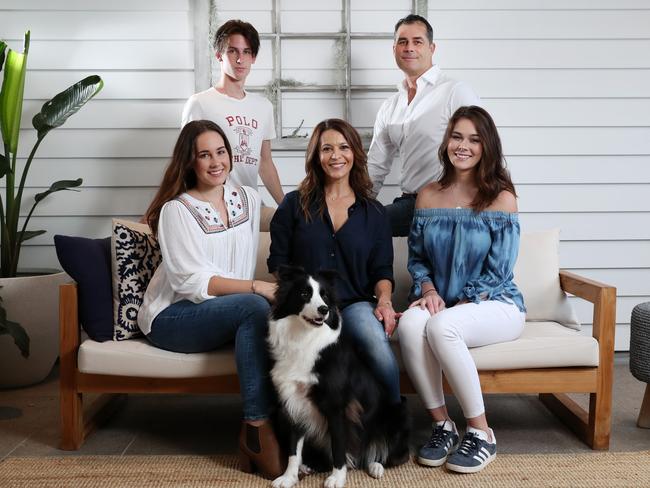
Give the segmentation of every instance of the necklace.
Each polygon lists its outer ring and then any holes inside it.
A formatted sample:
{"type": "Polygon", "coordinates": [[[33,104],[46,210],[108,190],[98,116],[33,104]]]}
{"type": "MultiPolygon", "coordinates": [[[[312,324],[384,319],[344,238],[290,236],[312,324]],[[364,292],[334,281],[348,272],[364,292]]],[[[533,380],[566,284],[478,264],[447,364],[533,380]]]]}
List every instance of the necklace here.
{"type": "Polygon", "coordinates": [[[451,189],[450,196],[452,200],[455,205],[455,209],[470,208],[473,199],[468,200],[459,198],[456,194],[457,183],[455,183],[449,188],[451,189]]]}
{"type": "MultiPolygon", "coordinates": [[[[195,188],[196,190],[202,198],[203,200],[209,203],[214,207],[216,208],[217,206],[214,201],[206,196],[202,191],[198,190],[198,188],[195,188]]],[[[219,201],[223,200],[224,190],[223,185],[221,188],[221,195],[215,201],[219,201]]]]}

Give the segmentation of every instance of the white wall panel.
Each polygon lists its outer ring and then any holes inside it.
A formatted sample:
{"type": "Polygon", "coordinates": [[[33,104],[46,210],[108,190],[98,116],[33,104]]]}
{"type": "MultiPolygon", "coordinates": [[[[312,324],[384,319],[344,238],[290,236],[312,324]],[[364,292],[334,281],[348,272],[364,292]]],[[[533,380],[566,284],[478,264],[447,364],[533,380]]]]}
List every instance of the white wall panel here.
{"type": "Polygon", "coordinates": [[[272,6],[272,0],[246,0],[245,3],[240,0],[219,0],[219,18],[227,18],[231,11],[238,11],[243,9],[250,10],[271,10],[272,6]]]}
{"type": "Polygon", "coordinates": [[[115,69],[128,70],[193,69],[194,63],[193,42],[184,40],[174,41],[163,40],[155,41],[127,41],[122,40],[109,42],[99,41],[31,41],[28,63],[29,69],[50,70],[96,70],[115,69]]]}
{"type": "MultiPolygon", "coordinates": [[[[646,4],[646,9],[630,10],[626,9],[614,10],[568,10],[558,15],[558,11],[546,10],[517,10],[503,11],[477,10],[473,11],[459,10],[429,10],[428,18],[434,29],[434,39],[511,39],[515,40],[530,39],[647,39],[650,22],[650,10],[646,4]]],[[[428,5],[438,7],[437,2],[431,1],[428,5]]]]}
{"type": "Polygon", "coordinates": [[[608,156],[587,155],[548,155],[526,156],[506,155],[508,167],[515,184],[530,183],[554,183],[561,184],[574,183],[578,184],[597,183],[634,183],[650,181],[650,155],[627,155],[613,154],[608,156]]]}
{"type": "Polygon", "coordinates": [[[244,10],[243,7],[239,1],[240,5],[239,8],[229,11],[219,11],[218,18],[219,25],[230,19],[239,19],[253,24],[259,33],[270,33],[273,31],[271,10],[244,10]]]}
{"type": "Polygon", "coordinates": [[[28,70],[26,78],[25,99],[46,100],[86,77],[95,74],[100,76],[104,82],[104,87],[94,100],[109,99],[179,99],[186,100],[194,91],[194,72],[189,69],[184,71],[104,71],[100,70],[86,71],[46,71],[28,70]]]}
{"type": "Polygon", "coordinates": [[[170,10],[179,11],[189,10],[191,0],[112,0],[109,2],[103,0],[3,0],[0,8],[8,10],[41,10],[62,11],[82,10],[101,11],[111,10],[148,11],[166,11],[170,10]]]}
{"type": "Polygon", "coordinates": [[[646,268],[650,269],[650,241],[644,240],[637,241],[564,241],[560,243],[560,267],[565,268],[646,268]]]}
{"type": "Polygon", "coordinates": [[[310,10],[314,11],[327,10],[342,10],[342,0],[323,0],[315,1],[293,0],[282,0],[282,10],[295,11],[310,10]]]}
{"type": "Polygon", "coordinates": [[[650,97],[650,70],[640,67],[616,69],[601,68],[596,71],[567,68],[546,70],[528,69],[518,70],[474,69],[449,69],[445,66],[445,72],[451,77],[468,82],[482,98],[600,98],[650,97]]]}
{"type": "MultiPolygon", "coordinates": [[[[39,157],[50,158],[79,157],[83,158],[102,157],[167,157],[171,155],[174,143],[178,135],[178,128],[171,129],[57,129],[48,134],[38,151],[39,157]]],[[[18,157],[27,157],[29,151],[36,139],[35,130],[21,130],[21,145],[18,157]]]]}
{"type": "Polygon", "coordinates": [[[593,269],[569,269],[567,270],[584,276],[616,287],[618,296],[632,296],[641,297],[650,295],[650,269],[636,268],[638,269],[593,269]]]}
{"type": "Polygon", "coordinates": [[[281,28],[282,32],[295,33],[322,32],[336,33],[341,31],[342,27],[342,12],[339,8],[338,10],[306,10],[302,11],[298,10],[284,11],[281,14],[281,28]]]}
{"type": "Polygon", "coordinates": [[[8,11],[0,15],[0,31],[5,39],[22,39],[25,31],[31,29],[31,41],[50,40],[135,40],[139,39],[184,40],[193,40],[192,18],[190,12],[140,11],[110,11],[100,13],[89,11],[8,11]]]}
{"type": "MultiPolygon", "coordinates": [[[[142,215],[148,206],[155,193],[156,188],[152,187],[142,188],[118,188],[103,187],[99,188],[83,188],[79,191],[61,191],[49,196],[38,205],[38,215],[42,217],[51,216],[102,216],[125,215],[142,215]]],[[[24,193],[23,204],[21,208],[21,216],[25,216],[33,203],[33,196],[44,189],[27,188],[24,193]]]]}
{"type": "Polygon", "coordinates": [[[369,32],[374,33],[393,33],[396,22],[410,13],[411,6],[409,5],[402,9],[380,10],[379,9],[371,10],[351,11],[351,31],[355,33],[365,33],[369,32]]]}
{"type": "MultiPolygon", "coordinates": [[[[617,301],[616,318],[617,323],[622,324],[629,324],[632,310],[637,304],[650,301],[650,296],[644,297],[619,297],[617,301]]],[[[592,324],[593,320],[593,306],[587,301],[570,296],[569,300],[577,315],[580,322],[583,326],[587,324],[592,324]]]]}
{"type": "Polygon", "coordinates": [[[604,240],[614,241],[619,240],[650,240],[650,225],[644,225],[644,222],[650,224],[650,212],[598,212],[552,213],[548,212],[538,213],[531,213],[521,212],[520,219],[522,232],[530,232],[546,230],[557,227],[561,230],[560,239],[581,241],[604,240]]]}
{"type": "Polygon", "coordinates": [[[523,212],[601,212],[650,211],[650,184],[626,185],[624,198],[622,198],[621,187],[613,185],[519,185],[517,189],[519,197],[519,209],[523,212]]]}
{"type": "MultiPolygon", "coordinates": [[[[412,0],[351,0],[351,9],[353,13],[355,10],[362,11],[394,10],[406,12],[410,13],[410,9],[412,8],[412,0]]],[[[397,17],[394,21],[398,21],[397,17]]]]}
{"type": "MultiPolygon", "coordinates": [[[[131,158],[126,157],[122,158],[38,158],[33,161],[27,184],[31,187],[48,187],[55,180],[83,178],[83,187],[130,187],[157,186],[161,180],[164,170],[169,162],[169,158],[131,158]]],[[[21,175],[24,165],[24,160],[19,160],[17,173],[21,175]]],[[[1,180],[2,186],[5,180],[1,180]]]]}
{"type": "MultiPolygon", "coordinates": [[[[82,110],[68,119],[63,130],[79,128],[139,128],[144,129],[167,128],[180,128],[182,109],[186,100],[139,100],[100,100],[88,105],[82,110]]],[[[32,128],[32,117],[39,112],[46,100],[31,100],[24,103],[23,108],[23,117],[21,121],[21,128],[26,129],[32,128]]]]}
{"type": "Polygon", "coordinates": [[[558,15],[563,15],[565,10],[571,10],[575,9],[582,10],[601,9],[608,10],[629,9],[644,9],[648,8],[647,0],[617,0],[614,2],[611,0],[490,0],[488,3],[483,0],[464,0],[460,2],[456,0],[435,0],[430,3],[430,10],[530,10],[559,10],[558,15]]]}

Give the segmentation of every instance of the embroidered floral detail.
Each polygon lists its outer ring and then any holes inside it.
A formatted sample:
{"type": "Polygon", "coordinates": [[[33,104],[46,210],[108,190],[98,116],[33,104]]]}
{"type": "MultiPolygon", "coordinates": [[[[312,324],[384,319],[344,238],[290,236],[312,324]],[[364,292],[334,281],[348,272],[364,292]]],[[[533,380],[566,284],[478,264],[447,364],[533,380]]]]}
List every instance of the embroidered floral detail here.
{"type": "MultiPolygon", "coordinates": [[[[180,196],[176,199],[183,204],[194,218],[205,233],[208,234],[226,231],[228,229],[218,217],[218,212],[211,212],[209,208],[204,208],[194,205],[185,196],[180,196]]],[[[226,201],[227,213],[231,216],[229,224],[230,228],[238,226],[249,221],[250,217],[249,203],[247,194],[243,190],[242,192],[232,191],[233,198],[226,201]]]]}

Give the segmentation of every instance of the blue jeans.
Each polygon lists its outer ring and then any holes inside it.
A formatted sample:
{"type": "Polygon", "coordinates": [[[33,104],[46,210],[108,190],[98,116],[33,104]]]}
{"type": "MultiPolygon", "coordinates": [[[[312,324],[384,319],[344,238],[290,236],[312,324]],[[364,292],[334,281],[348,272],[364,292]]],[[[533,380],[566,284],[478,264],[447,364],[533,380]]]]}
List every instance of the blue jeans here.
{"type": "Polygon", "coordinates": [[[416,198],[418,194],[402,194],[402,196],[395,198],[392,203],[385,206],[389,219],[393,237],[398,236],[408,236],[413,218],[416,198]]]}
{"type": "Polygon", "coordinates": [[[365,301],[353,303],[340,311],[343,319],[342,334],[346,335],[364,356],[363,358],[377,379],[382,382],[387,390],[391,403],[400,403],[399,367],[386,336],[383,325],[374,315],[374,304],[365,301]]]}
{"type": "Polygon", "coordinates": [[[157,315],[153,322],[151,331],[146,337],[156,347],[176,352],[191,353],[212,351],[234,341],[236,362],[244,411],[244,420],[267,419],[273,391],[269,375],[269,358],[266,340],[267,334],[267,318],[270,307],[268,302],[263,297],[252,294],[235,294],[215,297],[198,304],[185,300],[172,304],[157,315]]]}

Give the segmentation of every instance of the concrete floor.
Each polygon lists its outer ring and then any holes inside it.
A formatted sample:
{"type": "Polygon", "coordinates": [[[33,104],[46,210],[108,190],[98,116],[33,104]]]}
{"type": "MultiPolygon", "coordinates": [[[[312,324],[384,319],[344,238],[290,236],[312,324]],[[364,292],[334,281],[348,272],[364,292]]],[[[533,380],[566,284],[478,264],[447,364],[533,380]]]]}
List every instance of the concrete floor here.
{"type": "MultiPolygon", "coordinates": [[[[79,451],[62,451],[58,449],[59,410],[58,399],[58,375],[56,367],[49,378],[41,384],[23,389],[0,390],[0,460],[9,457],[78,455],[234,454],[240,422],[241,403],[237,396],[132,395],[123,407],[103,426],[92,434],[79,451]]],[[[498,440],[500,453],[556,453],[590,451],[540,403],[535,395],[490,395],[485,398],[488,418],[498,440]]],[[[628,354],[616,354],[611,451],[637,451],[650,450],[650,429],[640,429],[635,426],[646,385],[634,379],[628,371],[628,354]]],[[[410,395],[409,400],[414,419],[414,430],[412,440],[414,448],[429,437],[430,423],[417,397],[410,395]]],[[[449,398],[449,407],[453,418],[461,419],[460,410],[453,398],[449,398]]],[[[579,399],[586,402],[586,394],[579,399]]]]}

